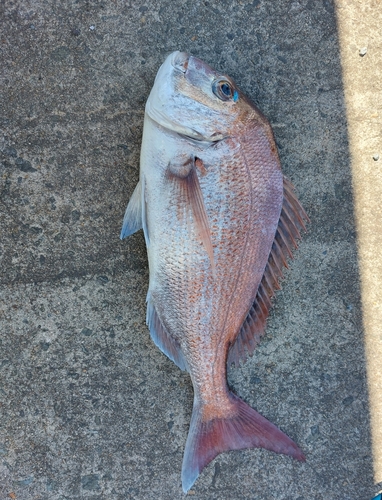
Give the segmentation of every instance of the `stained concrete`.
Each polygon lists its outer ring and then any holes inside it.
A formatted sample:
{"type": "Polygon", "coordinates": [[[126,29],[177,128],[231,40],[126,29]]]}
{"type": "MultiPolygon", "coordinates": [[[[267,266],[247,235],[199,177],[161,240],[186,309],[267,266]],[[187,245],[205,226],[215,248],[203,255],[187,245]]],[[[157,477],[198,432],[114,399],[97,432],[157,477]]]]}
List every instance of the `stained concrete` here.
{"type": "Polygon", "coordinates": [[[140,232],[122,243],[118,237],[124,209],[137,181],[144,105],[158,68],[168,53],[177,49],[188,51],[235,78],[240,87],[259,105],[273,125],[285,174],[292,180],[311,221],[276,299],[265,337],[254,356],[242,367],[230,371],[230,384],[239,395],[293,438],[308,456],[305,465],[260,449],[221,454],[206,468],[189,494],[196,499],[314,499],[349,500],[370,499],[374,492],[359,278],[346,118],[335,11],[331,0],[269,1],[125,1],[101,2],[36,0],[3,2],[1,6],[1,69],[0,258],[0,499],[183,499],[180,478],[181,462],[191,413],[192,391],[189,378],[152,345],[145,323],[145,296],[149,280],[144,240],[140,232]]]}

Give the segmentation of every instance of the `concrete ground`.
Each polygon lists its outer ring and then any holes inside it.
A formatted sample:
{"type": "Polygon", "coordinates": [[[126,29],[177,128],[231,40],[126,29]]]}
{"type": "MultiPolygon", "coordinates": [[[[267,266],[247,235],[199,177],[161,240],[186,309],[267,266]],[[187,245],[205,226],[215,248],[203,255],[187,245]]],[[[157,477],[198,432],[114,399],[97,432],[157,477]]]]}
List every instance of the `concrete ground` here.
{"type": "Polygon", "coordinates": [[[374,483],[358,262],[347,124],[335,7],[331,0],[264,1],[132,0],[99,1],[7,0],[0,5],[1,96],[0,101],[0,229],[0,499],[184,499],[180,480],[181,462],[192,408],[192,390],[189,379],[151,343],[145,321],[145,298],[148,282],[148,266],[141,232],[122,242],[118,240],[124,209],[138,179],[140,142],[145,102],[159,66],[170,51],[186,50],[228,73],[268,116],[274,128],[285,174],[291,179],[312,221],[274,303],[265,338],[248,363],[230,372],[230,382],[236,393],[291,436],[308,455],[305,465],[263,450],[247,450],[219,455],[204,471],[188,495],[196,499],[369,500],[379,489],[374,483]]]}

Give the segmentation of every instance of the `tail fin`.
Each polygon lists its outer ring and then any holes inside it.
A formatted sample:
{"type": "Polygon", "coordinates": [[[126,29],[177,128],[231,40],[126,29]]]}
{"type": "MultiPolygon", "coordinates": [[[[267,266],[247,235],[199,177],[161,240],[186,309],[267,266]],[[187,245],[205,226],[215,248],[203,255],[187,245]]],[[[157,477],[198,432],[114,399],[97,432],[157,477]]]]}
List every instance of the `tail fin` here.
{"type": "Polygon", "coordinates": [[[182,485],[185,493],[192,487],[202,469],[220,453],[225,451],[259,447],[290,456],[300,461],[305,461],[305,456],[296,444],[273,424],[232,393],[230,393],[230,398],[237,410],[236,416],[226,419],[220,418],[206,421],[202,420],[201,406],[195,402],[182,465],[182,485]]]}

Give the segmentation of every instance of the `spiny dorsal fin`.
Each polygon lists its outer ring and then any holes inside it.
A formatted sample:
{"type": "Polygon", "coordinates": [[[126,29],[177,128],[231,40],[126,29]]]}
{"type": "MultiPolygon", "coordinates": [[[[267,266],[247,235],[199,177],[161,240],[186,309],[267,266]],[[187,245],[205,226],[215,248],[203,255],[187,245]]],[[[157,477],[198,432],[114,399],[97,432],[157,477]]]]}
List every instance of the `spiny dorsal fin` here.
{"type": "Polygon", "coordinates": [[[267,264],[253,304],[243,324],[236,340],[229,350],[228,359],[228,367],[232,364],[239,365],[240,361],[245,362],[248,355],[251,356],[264,333],[266,322],[271,304],[271,300],[276,290],[280,289],[279,281],[282,276],[283,267],[287,267],[287,261],[292,255],[292,251],[297,248],[297,240],[301,238],[300,230],[306,230],[305,222],[309,222],[309,218],[295,195],[293,186],[284,176],[283,189],[283,205],[277,229],[267,264]]]}

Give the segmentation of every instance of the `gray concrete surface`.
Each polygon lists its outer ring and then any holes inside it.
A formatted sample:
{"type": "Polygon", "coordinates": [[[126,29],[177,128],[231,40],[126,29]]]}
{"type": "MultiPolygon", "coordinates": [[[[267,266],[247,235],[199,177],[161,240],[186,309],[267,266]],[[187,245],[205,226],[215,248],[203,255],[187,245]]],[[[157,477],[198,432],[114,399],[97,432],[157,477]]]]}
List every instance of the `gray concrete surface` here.
{"type": "Polygon", "coordinates": [[[189,494],[195,499],[368,500],[377,491],[373,479],[358,270],[346,122],[334,5],[330,0],[270,1],[112,1],[3,1],[0,16],[1,86],[0,241],[0,499],[183,499],[180,480],[181,463],[191,411],[192,391],[189,378],[153,346],[145,324],[145,296],[149,279],[142,233],[120,243],[118,237],[124,209],[137,181],[144,104],[159,65],[171,50],[186,50],[230,74],[272,121],[285,174],[293,181],[312,222],[279,292],[268,325],[267,334],[252,360],[230,372],[230,382],[236,392],[298,442],[308,457],[305,465],[263,450],[247,450],[219,455],[203,473],[189,494]]]}

